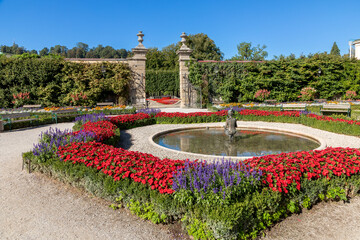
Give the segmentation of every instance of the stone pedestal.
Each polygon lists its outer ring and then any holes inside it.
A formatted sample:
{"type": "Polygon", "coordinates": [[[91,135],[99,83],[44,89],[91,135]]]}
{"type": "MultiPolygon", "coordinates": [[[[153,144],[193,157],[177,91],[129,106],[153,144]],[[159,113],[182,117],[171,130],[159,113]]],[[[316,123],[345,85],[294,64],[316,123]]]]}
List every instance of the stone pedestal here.
{"type": "Polygon", "coordinates": [[[137,107],[143,107],[146,102],[145,81],[146,56],[148,49],[142,44],[144,35],[141,31],[137,34],[139,43],[135,48],[131,49],[134,54],[132,58],[128,61],[131,68],[133,72],[133,81],[131,85],[130,94],[131,103],[137,107]]]}
{"type": "Polygon", "coordinates": [[[192,104],[191,100],[193,96],[192,95],[193,90],[190,83],[188,79],[189,73],[188,68],[185,64],[190,60],[190,56],[192,52],[192,51],[189,47],[185,45],[186,39],[186,34],[182,32],[181,39],[182,45],[180,49],[176,52],[179,56],[179,71],[180,77],[179,75],[180,81],[180,93],[181,103],[180,107],[183,108],[190,107],[192,104]]]}

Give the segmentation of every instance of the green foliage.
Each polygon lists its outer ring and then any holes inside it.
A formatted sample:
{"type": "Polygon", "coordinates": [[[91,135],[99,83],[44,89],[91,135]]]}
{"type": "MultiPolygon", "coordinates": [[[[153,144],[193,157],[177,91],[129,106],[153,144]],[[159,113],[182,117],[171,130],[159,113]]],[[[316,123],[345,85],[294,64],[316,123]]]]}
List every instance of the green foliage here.
{"type": "Polygon", "coordinates": [[[187,230],[189,235],[194,237],[194,239],[215,239],[213,236],[211,230],[210,232],[206,225],[206,224],[195,218],[191,218],[185,214],[183,218],[180,220],[186,225],[186,230],[187,230]]]}
{"type": "Polygon", "coordinates": [[[177,70],[178,68],[178,56],[176,52],[179,48],[179,47],[174,44],[164,47],[161,51],[156,48],[149,48],[147,53],[146,56],[147,60],[146,61],[146,69],[153,70],[177,70]]]}
{"type": "Polygon", "coordinates": [[[331,55],[340,56],[341,56],[340,51],[340,50],[337,45],[336,42],[334,42],[330,53],[331,55]]]}
{"type": "Polygon", "coordinates": [[[289,101],[296,101],[300,95],[301,89],[305,87],[313,87],[316,91],[316,98],[327,99],[339,99],[344,96],[347,90],[351,90],[356,92],[360,92],[360,62],[352,59],[344,58],[326,54],[316,54],[307,58],[281,58],[278,60],[274,60],[262,62],[234,63],[229,62],[215,63],[209,63],[191,62],[189,65],[189,79],[194,86],[201,87],[203,93],[208,91],[209,95],[202,102],[208,103],[215,98],[220,98],[226,102],[240,102],[254,101],[255,92],[261,89],[266,89],[271,92],[269,99],[275,99],[280,102],[289,101]],[[318,73],[321,66],[321,74],[318,73]]]}
{"type": "Polygon", "coordinates": [[[167,117],[156,117],[156,123],[161,124],[182,124],[197,123],[216,122],[226,121],[226,116],[219,116],[214,114],[210,116],[197,116],[180,118],[176,117],[171,118],[167,117]]]}
{"type": "Polygon", "coordinates": [[[156,224],[166,222],[167,216],[164,214],[160,214],[154,211],[154,205],[151,203],[145,203],[143,204],[138,201],[133,201],[135,200],[131,199],[129,204],[127,204],[127,206],[131,212],[132,213],[136,215],[145,220],[149,220],[156,224]]]}
{"type": "MultiPolygon", "coordinates": [[[[46,112],[42,113],[34,112],[35,113],[31,113],[31,118],[36,117],[34,116],[39,116],[39,118],[35,121],[29,122],[31,121],[17,122],[11,124],[11,130],[30,127],[56,123],[52,117],[50,112],[46,112]]],[[[122,110],[114,109],[108,109],[92,111],[81,112],[81,114],[99,113],[102,112],[106,115],[134,114],[136,111],[135,107],[131,109],[120,109],[122,110]]],[[[65,122],[69,122],[74,121],[76,116],[64,116],[58,115],[58,123],[65,122]]],[[[80,123],[76,122],[74,127],[74,131],[80,130],[80,123]]],[[[5,130],[10,130],[10,125],[6,124],[4,127],[5,130]]],[[[150,123],[146,122],[145,125],[152,124],[151,122],[150,123]]],[[[140,125],[134,124],[138,127],[140,125]]],[[[150,120],[153,122],[155,122],[154,120],[150,120]]],[[[0,116],[1,118],[1,113],[0,116]]]]}
{"type": "Polygon", "coordinates": [[[259,44],[256,46],[252,47],[252,43],[250,42],[243,42],[238,45],[237,46],[238,51],[238,55],[234,56],[231,60],[251,61],[261,61],[265,59],[268,55],[267,51],[265,51],[266,45],[260,46],[259,44]]]}
{"type": "MultiPolygon", "coordinates": [[[[186,45],[193,50],[191,57],[197,60],[218,60],[218,61],[223,59],[223,53],[221,52],[219,47],[217,47],[214,41],[208,37],[208,35],[203,33],[200,33],[196,34],[189,34],[186,40],[186,45]]],[[[178,46],[180,47],[180,45],[178,42],[178,46]]]]}
{"type": "Polygon", "coordinates": [[[70,62],[66,62],[62,59],[49,57],[45,58],[17,57],[19,58],[0,58],[0,107],[12,107],[12,95],[21,92],[30,92],[30,100],[29,104],[40,104],[44,106],[55,106],[72,104],[72,95],[80,94],[84,94],[88,97],[82,103],[86,105],[93,105],[97,102],[103,101],[107,98],[112,96],[114,101],[118,101],[120,103],[124,103],[128,97],[129,83],[132,76],[130,68],[127,65],[106,63],[100,64],[86,64],[70,62]],[[105,76],[102,75],[101,66],[106,68],[105,76]]]}
{"type": "Polygon", "coordinates": [[[175,94],[179,92],[179,71],[177,70],[147,70],[146,73],[146,92],[148,96],[173,95],[177,95],[175,94]]]}
{"type": "Polygon", "coordinates": [[[43,57],[51,55],[54,56],[58,56],[68,58],[125,58],[129,55],[129,51],[125,49],[115,49],[110,46],[103,47],[102,45],[98,45],[98,46],[90,49],[87,43],[78,42],[75,47],[69,50],[66,46],[56,45],[50,48],[50,49],[46,47],[39,51],[39,56],[36,50],[27,51],[24,47],[19,47],[15,42],[12,46],[8,46],[2,45],[0,51],[4,53],[25,57],[30,55],[34,58],[43,57]]]}
{"type": "Polygon", "coordinates": [[[345,189],[343,189],[338,186],[337,187],[329,189],[326,195],[327,198],[330,199],[338,200],[339,199],[345,201],[347,201],[347,198],[345,189]]]}

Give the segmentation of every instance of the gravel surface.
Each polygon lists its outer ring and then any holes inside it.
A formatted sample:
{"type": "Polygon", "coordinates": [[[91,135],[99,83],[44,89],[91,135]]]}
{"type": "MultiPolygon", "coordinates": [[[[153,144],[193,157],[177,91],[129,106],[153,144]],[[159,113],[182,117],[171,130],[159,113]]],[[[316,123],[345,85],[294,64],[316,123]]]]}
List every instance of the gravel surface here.
{"type": "MultiPolygon", "coordinates": [[[[168,229],[161,225],[157,225],[142,220],[135,216],[131,215],[129,211],[123,209],[115,211],[108,207],[109,203],[94,197],[65,184],[54,181],[39,174],[28,174],[25,170],[21,171],[22,162],[21,153],[30,150],[41,132],[49,128],[49,126],[31,129],[0,133],[0,239],[116,239],[171,239],[168,229]]],[[[57,128],[63,129],[72,127],[72,123],[56,124],[57,128]]]]}
{"type": "MultiPolygon", "coordinates": [[[[0,239],[173,239],[167,226],[157,225],[142,220],[123,209],[115,211],[108,207],[109,203],[85,193],[65,184],[55,181],[38,174],[29,174],[25,171],[21,171],[21,153],[30,150],[41,132],[50,127],[49,126],[37,128],[0,133],[0,239]]],[[[294,215],[286,219],[272,228],[264,239],[360,239],[360,198],[358,197],[345,204],[341,202],[322,203],[299,215],[294,215]]],[[[154,125],[123,131],[121,145],[125,149],[147,152],[160,157],[170,157],[176,159],[183,159],[188,156],[164,150],[149,143],[149,137],[156,132],[176,128],[186,127],[190,125],[154,125]]],[[[360,147],[360,139],[356,137],[345,136],[294,124],[255,122],[238,122],[238,126],[256,127],[257,126],[279,128],[286,130],[294,130],[305,134],[316,135],[323,139],[328,146],[360,147]]],[[[71,128],[73,123],[65,123],[52,126],[62,129],[71,128]]],[[[221,126],[225,123],[213,123],[206,126],[221,126]]],[[[204,126],[204,124],[191,124],[191,126],[204,126]]]]}

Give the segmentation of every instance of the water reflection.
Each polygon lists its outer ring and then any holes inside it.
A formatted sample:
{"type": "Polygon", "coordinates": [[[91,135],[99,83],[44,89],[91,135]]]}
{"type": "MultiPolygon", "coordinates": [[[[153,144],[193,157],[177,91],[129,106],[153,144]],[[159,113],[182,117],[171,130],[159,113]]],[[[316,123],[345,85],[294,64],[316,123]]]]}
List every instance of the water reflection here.
{"type": "Polygon", "coordinates": [[[240,130],[239,129],[232,142],[225,134],[223,129],[215,128],[203,129],[183,130],[162,135],[154,139],[155,142],[162,146],[172,149],[195,153],[223,156],[258,156],[272,154],[278,154],[282,152],[291,152],[303,150],[306,151],[319,147],[319,143],[309,139],[302,137],[273,132],[253,130],[240,130]]]}

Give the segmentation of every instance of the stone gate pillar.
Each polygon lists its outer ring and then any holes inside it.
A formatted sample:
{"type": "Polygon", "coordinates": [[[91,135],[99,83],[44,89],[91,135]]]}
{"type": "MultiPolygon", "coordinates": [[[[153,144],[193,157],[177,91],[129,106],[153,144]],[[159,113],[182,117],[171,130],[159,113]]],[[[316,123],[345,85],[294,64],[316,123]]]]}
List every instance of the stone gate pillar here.
{"type": "Polygon", "coordinates": [[[139,44],[135,48],[131,49],[134,54],[132,58],[129,61],[129,65],[134,73],[133,80],[132,85],[131,83],[130,97],[132,104],[139,107],[143,107],[146,102],[145,81],[146,56],[148,49],[142,44],[144,35],[141,30],[137,35],[139,44]]]}
{"type": "Polygon", "coordinates": [[[186,64],[190,59],[190,55],[192,51],[189,47],[185,45],[186,39],[186,34],[183,32],[181,36],[179,36],[183,39],[181,40],[182,44],[181,48],[177,51],[178,56],[179,54],[179,59],[180,89],[180,95],[181,103],[180,107],[183,108],[190,107],[192,103],[191,104],[192,94],[191,94],[193,91],[191,85],[188,79],[189,72],[187,67],[186,64]]]}

